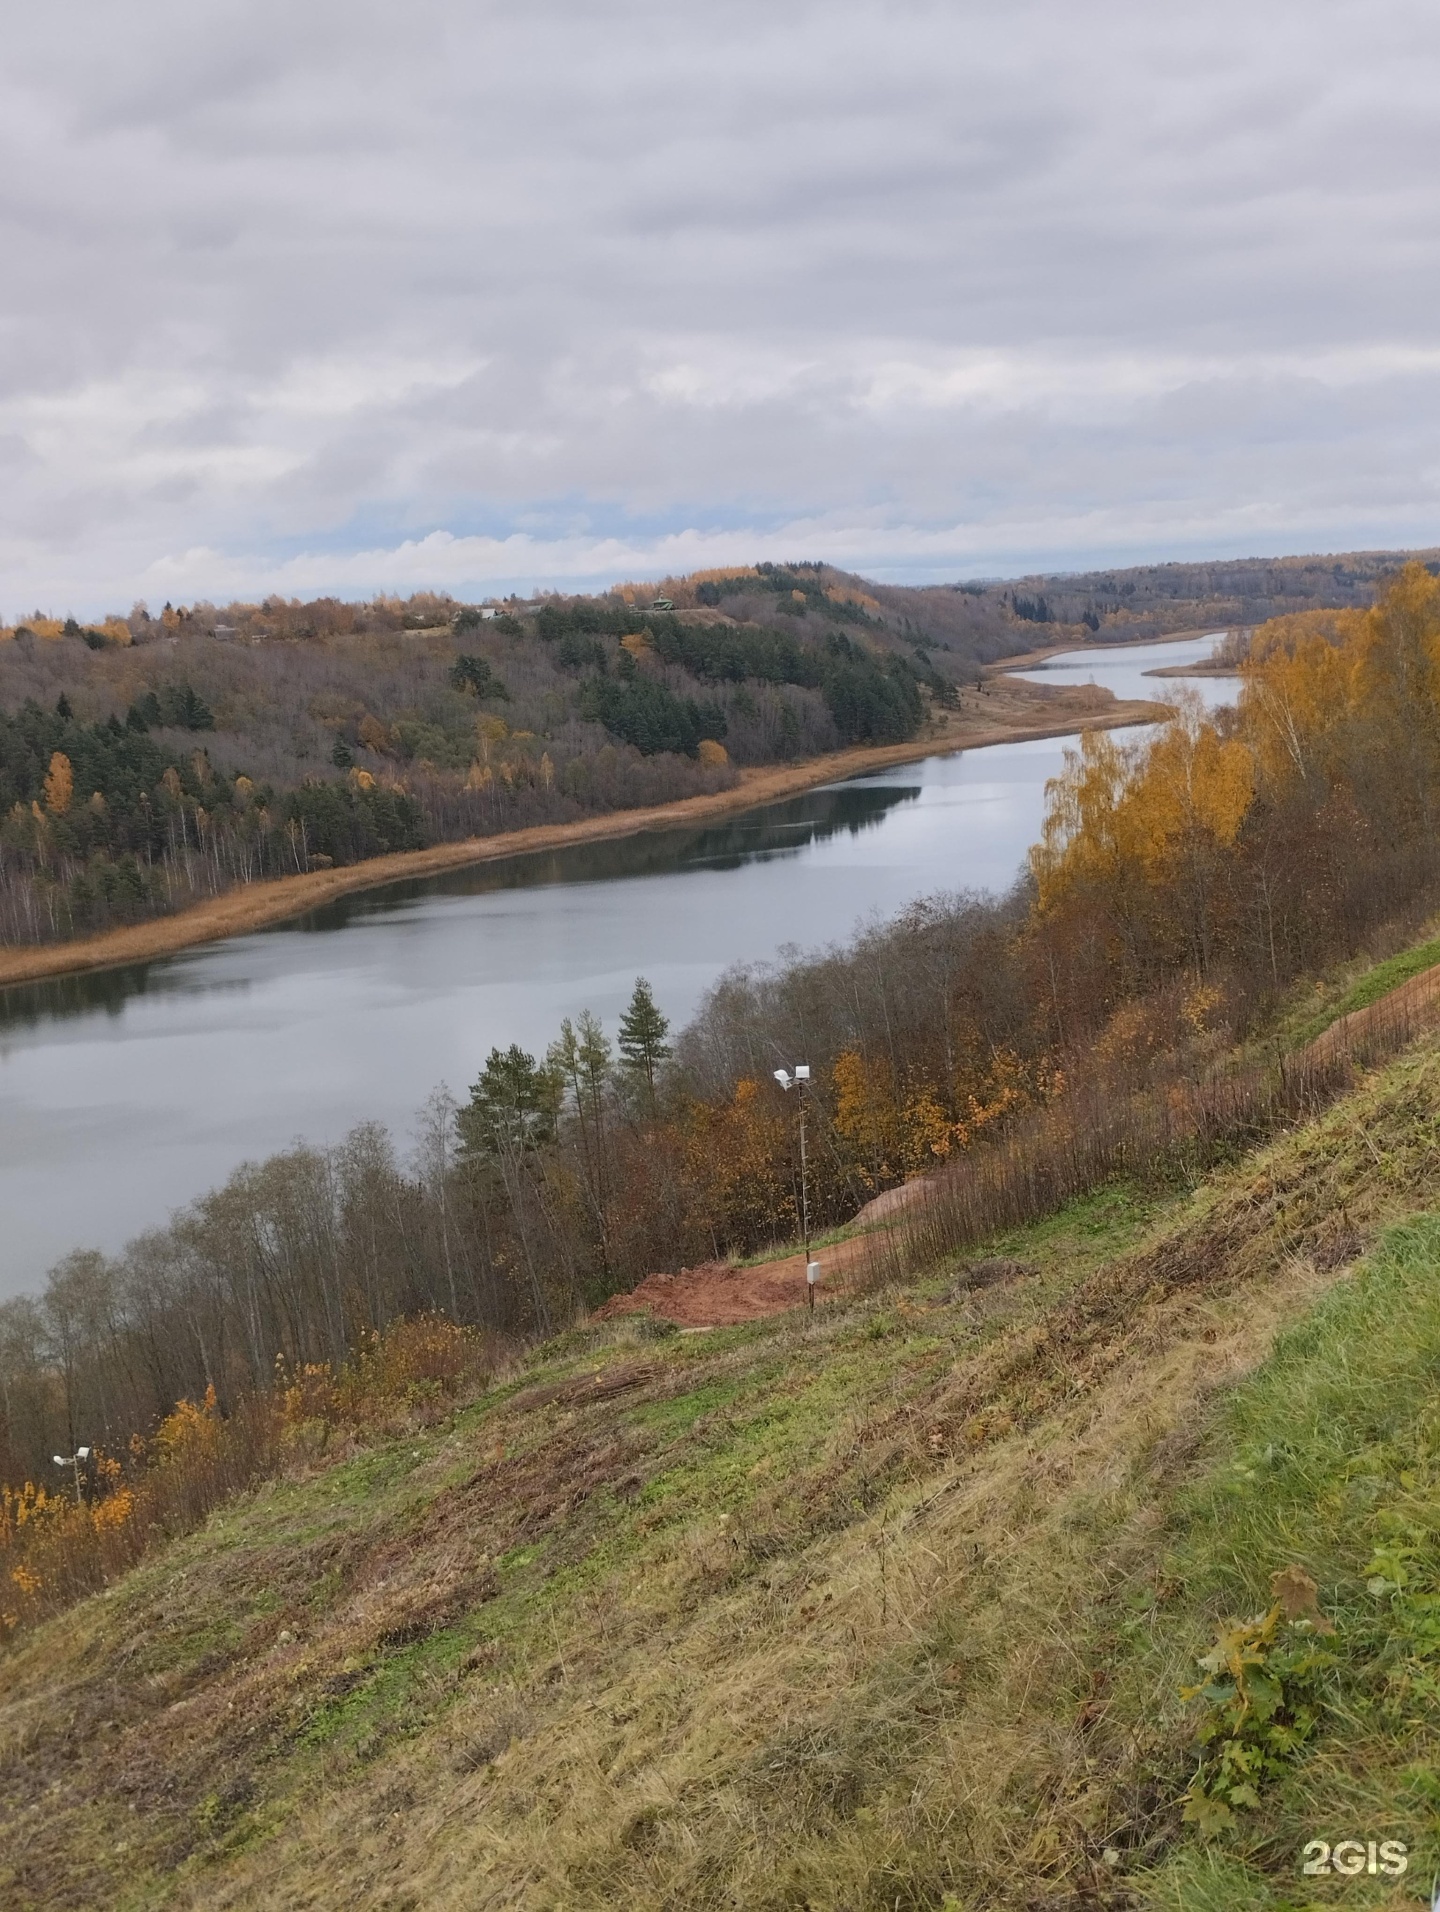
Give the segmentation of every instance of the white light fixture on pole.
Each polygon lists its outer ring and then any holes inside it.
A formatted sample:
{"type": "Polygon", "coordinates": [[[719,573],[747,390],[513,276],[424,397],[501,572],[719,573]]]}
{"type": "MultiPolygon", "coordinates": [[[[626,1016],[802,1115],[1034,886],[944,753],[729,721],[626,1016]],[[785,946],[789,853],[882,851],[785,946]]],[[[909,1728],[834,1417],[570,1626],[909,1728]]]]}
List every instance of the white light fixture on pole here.
{"type": "Polygon", "coordinates": [[[81,1462],[88,1462],[91,1452],[90,1446],[79,1446],[71,1457],[56,1455],[52,1456],[57,1467],[73,1467],[77,1505],[81,1505],[83,1500],[81,1484],[80,1467],[81,1462]]]}
{"type": "Polygon", "coordinates": [[[820,1263],[811,1259],[808,1205],[808,1172],[806,1148],[805,1092],[809,1086],[811,1074],[810,1065],[796,1065],[792,1073],[783,1068],[774,1071],[774,1078],[786,1092],[794,1087],[797,1093],[800,1143],[802,1240],[806,1270],[807,1307],[813,1315],[816,1286],[820,1275],[820,1263]]]}

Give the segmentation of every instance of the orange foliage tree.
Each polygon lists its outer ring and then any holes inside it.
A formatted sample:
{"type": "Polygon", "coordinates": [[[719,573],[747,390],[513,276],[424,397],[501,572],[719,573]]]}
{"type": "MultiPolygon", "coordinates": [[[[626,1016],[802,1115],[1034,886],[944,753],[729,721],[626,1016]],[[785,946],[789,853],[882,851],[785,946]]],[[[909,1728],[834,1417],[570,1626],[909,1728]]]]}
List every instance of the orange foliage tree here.
{"type": "Polygon", "coordinates": [[[1044,835],[1030,858],[1040,916],[1097,920],[1129,987],[1139,987],[1161,968],[1182,960],[1203,977],[1214,959],[1221,930],[1228,859],[1255,792],[1254,760],[1246,740],[1223,734],[1193,696],[1180,700],[1174,715],[1148,747],[1137,754],[1118,746],[1108,734],[1087,733],[1078,752],[1067,752],[1065,770],[1048,785],[1044,835]]]}
{"type": "Polygon", "coordinates": [[[1269,974],[1271,985],[1329,943],[1346,948],[1360,924],[1405,907],[1438,875],[1434,845],[1440,817],[1440,580],[1413,563],[1392,580],[1369,611],[1307,613],[1264,624],[1252,641],[1237,709],[1209,716],[1190,698],[1147,746],[1128,749],[1107,736],[1087,735],[1050,788],[1043,839],[1031,856],[1037,900],[1030,935],[1040,974],[1049,976],[1056,1019],[1093,1020],[1184,968],[1198,983],[1218,965],[1269,974]]]}
{"type": "Polygon", "coordinates": [[[156,1539],[192,1529],[214,1507],[289,1461],[308,1466],[330,1447],[336,1432],[354,1439],[373,1429],[392,1432],[443,1412],[461,1387],[491,1373],[502,1352],[495,1339],[433,1314],[395,1323],[384,1332],[364,1335],[354,1359],[335,1370],[325,1363],[278,1364],[273,1387],[239,1399],[229,1414],[222,1414],[213,1386],[197,1401],[182,1398],[147,1439],[135,1434],[123,1459],[99,1449],[93,1457],[83,1496],[52,1494],[28,1481],[18,1488],[0,1485],[0,1646],[20,1628],[97,1589],[133,1564],[156,1539]]]}
{"type": "Polygon", "coordinates": [[[734,1248],[748,1249],[792,1231],[798,1226],[791,1125],[775,1091],[751,1075],[738,1080],[728,1101],[716,1106],[695,1100],[683,1116],[685,1171],[710,1225],[712,1244],[718,1253],[734,1248]]]}
{"type": "Polygon", "coordinates": [[[51,815],[62,816],[69,810],[73,797],[74,785],[73,770],[70,760],[64,753],[57,751],[52,754],[43,786],[46,808],[51,815]]]}

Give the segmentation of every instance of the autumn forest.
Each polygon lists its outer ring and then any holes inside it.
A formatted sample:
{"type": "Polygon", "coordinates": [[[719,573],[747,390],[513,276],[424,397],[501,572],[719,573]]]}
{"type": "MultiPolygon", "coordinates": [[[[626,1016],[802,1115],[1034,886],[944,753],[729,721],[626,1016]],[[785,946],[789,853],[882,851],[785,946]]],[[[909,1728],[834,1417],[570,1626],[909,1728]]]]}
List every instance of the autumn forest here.
{"type": "MultiPolygon", "coordinates": [[[[77,1518],[96,1523],[90,1545],[67,1528],[68,1585],[96,1584],[149,1490],[158,1428],[213,1455],[220,1425],[269,1429],[230,1454],[228,1483],[274,1454],[276,1414],[308,1386],[338,1402],[344,1376],[413,1333],[434,1370],[555,1332],[652,1271],[745,1254],[798,1233],[795,1111],[771,1076],[777,1060],[810,1057],[810,1197],[817,1228],[842,1226],[872,1197],[922,1175],[966,1195],[975,1233],[999,1214],[1038,1214],[1073,1190],[1082,1141],[1107,1125],[1129,1173],[1183,1178],[1259,1131],[1290,1090],[1266,1061],[1270,1031],[1293,1010],[1296,981],[1359,951],[1395,948],[1440,902],[1440,580],[1411,563],[1366,607],[1293,611],[1262,623],[1245,646],[1239,703],[1210,716],[1182,695],[1171,720],[1139,746],[1096,731],[1068,755],[1026,876],[1006,898],[934,895],[839,947],[725,975],[689,1026],[675,1030],[643,978],[615,1029],[585,1014],[560,1026],[545,1054],[498,1048],[460,1101],[436,1092],[409,1154],[373,1124],[331,1150],[297,1146],[254,1164],[116,1257],[77,1253],[55,1270],[44,1295],[0,1308],[0,1477],[11,1483],[0,1542],[25,1569],[4,1620],[14,1628],[58,1597],[38,1564],[45,1496],[28,1489],[53,1452],[92,1437],[109,1471],[77,1518]]],[[[292,684],[312,655],[333,691],[332,737],[354,755],[325,811],[279,800],[280,743],[272,737],[248,798],[225,811],[235,854],[274,855],[295,836],[336,855],[376,834],[434,827],[444,808],[577,789],[580,775],[644,776],[664,751],[584,740],[583,725],[639,725],[636,685],[691,682],[694,725],[668,754],[678,775],[726,774],[702,754],[724,719],[726,747],[756,753],[781,709],[828,740],[842,722],[908,723],[920,673],[870,656],[837,620],[818,647],[775,626],[697,627],[649,613],[643,645],[591,612],[556,614],[537,638],[465,632],[459,688],[453,635],[404,653],[401,633],[366,638],[371,656],[465,717],[465,743],[494,726],[485,784],[431,737],[412,737],[406,792],[382,784],[379,740],[348,713],[333,652],[286,652],[292,684]],[[597,712],[539,749],[503,719],[557,696],[566,669],[597,712]]],[[[220,808],[190,793],[221,773],[217,710],[243,703],[251,653],[218,645],[214,673],[187,679],[191,702],[98,717],[93,708],[21,713],[45,778],[7,851],[33,886],[44,863],[40,837],[68,817],[78,862],[90,828],[140,830],[129,853],[160,871],[220,808]],[[193,755],[167,814],[146,797],[170,777],[182,728],[193,755]],[[86,784],[103,775],[115,795],[91,812],[86,784]]],[[[124,686],[129,647],[93,652],[124,686]]]]}
{"type": "Polygon", "coordinates": [[[680,613],[620,592],[603,599],[544,600],[480,609],[429,596],[352,606],[332,601],[137,611],[92,627],[37,615],[0,632],[0,943],[50,942],[147,919],[254,880],[357,863],[377,855],[717,791],[735,782],[734,766],[816,755],[847,744],[903,741],[917,732],[927,699],[953,703],[960,656],[933,659],[920,638],[857,588],[818,567],[770,567],[719,581],[680,613]]]}
{"type": "Polygon", "coordinates": [[[759,564],[579,597],[469,606],[433,594],[352,604],[333,599],[146,608],[92,623],[35,613],[0,626],[0,944],[54,943],[167,914],[254,880],[359,863],[374,856],[720,791],[734,785],[737,767],[811,758],[847,745],[897,743],[918,733],[927,711],[949,708],[987,663],[1059,641],[1128,640],[1217,623],[1252,625],[1273,615],[1366,604],[1387,563],[1382,553],[1338,559],[1157,566],[1132,572],[949,587],[879,586],[821,564],[759,564]]]}

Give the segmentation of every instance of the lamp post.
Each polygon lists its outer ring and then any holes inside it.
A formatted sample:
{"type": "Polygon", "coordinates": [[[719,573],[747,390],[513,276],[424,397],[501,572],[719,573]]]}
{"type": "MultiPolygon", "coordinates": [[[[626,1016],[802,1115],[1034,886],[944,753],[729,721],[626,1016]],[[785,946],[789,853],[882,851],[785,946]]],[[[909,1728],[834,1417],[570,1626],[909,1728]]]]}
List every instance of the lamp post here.
{"type": "Polygon", "coordinates": [[[81,1462],[88,1462],[91,1452],[90,1446],[79,1446],[71,1457],[67,1457],[56,1454],[53,1458],[57,1467],[73,1467],[77,1507],[83,1504],[80,1469],[81,1462]]]}
{"type": "Polygon", "coordinates": [[[773,1071],[774,1078],[787,1093],[793,1087],[797,1093],[800,1145],[802,1238],[806,1271],[807,1307],[813,1316],[816,1287],[820,1272],[819,1262],[811,1260],[808,1203],[808,1170],[806,1148],[805,1093],[809,1085],[811,1074],[809,1065],[796,1065],[792,1072],[782,1068],[773,1071]]]}

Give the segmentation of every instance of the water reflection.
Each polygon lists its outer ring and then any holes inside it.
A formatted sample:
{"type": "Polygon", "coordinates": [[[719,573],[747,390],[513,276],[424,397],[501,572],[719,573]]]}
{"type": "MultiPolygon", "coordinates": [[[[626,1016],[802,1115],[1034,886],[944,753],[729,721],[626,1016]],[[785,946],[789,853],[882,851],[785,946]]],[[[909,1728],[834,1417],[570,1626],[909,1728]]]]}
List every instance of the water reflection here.
{"type": "Polygon", "coordinates": [[[9,1027],[30,1028],[43,1021],[101,1012],[114,1016],[122,1014],[128,1000],[148,990],[152,965],[144,964],[11,986],[0,991],[0,1032],[9,1027]]]}
{"type": "MultiPolygon", "coordinates": [[[[439,876],[401,881],[338,899],[281,927],[305,933],[329,932],[439,896],[468,897],[561,884],[666,876],[689,870],[734,871],[749,863],[797,856],[841,833],[853,837],[879,828],[897,806],[919,799],[922,785],[914,768],[908,784],[880,785],[862,780],[816,789],[748,813],[697,828],[648,831],[631,836],[527,854],[491,864],[479,864],[439,876]]],[[[0,1021],[6,1007],[0,995],[0,1021]]]]}
{"type": "MultiPolygon", "coordinates": [[[[12,988],[0,1000],[0,1294],[31,1287],[70,1248],[113,1247],[291,1137],[336,1141],[359,1119],[381,1119],[403,1138],[420,1102],[441,1079],[463,1093],[493,1044],[542,1051],[563,1018],[589,1006],[612,1029],[639,972],[647,975],[665,1012],[680,1026],[728,964],[771,961],[787,944],[812,948],[848,937],[862,917],[892,915],[922,894],[959,889],[1002,891],[1013,882],[1042,823],[1045,781],[1059,772],[1068,738],[976,749],[843,782],[700,827],[654,831],[537,854],[343,898],[289,925],[193,949],[153,963],[12,988]]],[[[1130,652],[1122,664],[1138,678],[1143,660],[1130,652]]],[[[1185,647],[1163,647],[1165,662],[1184,659],[1185,647]]],[[[1087,653],[1084,668],[1105,668],[1105,658],[1087,653]]]]}
{"type": "MultiPolygon", "coordinates": [[[[918,800],[922,786],[913,770],[909,784],[880,785],[859,781],[814,790],[747,814],[695,829],[646,832],[631,837],[572,846],[474,866],[437,877],[404,880],[336,900],[264,933],[330,934],[372,919],[409,911],[435,897],[473,897],[554,885],[668,876],[689,870],[736,871],[746,864],[796,857],[831,838],[877,830],[894,808],[918,800]]],[[[0,1057],[5,1053],[4,1032],[99,1013],[118,1018],[132,999],[149,995],[202,995],[248,989],[249,977],[223,973],[193,959],[206,953],[199,949],[154,961],[0,988],[0,1057]]]]}

